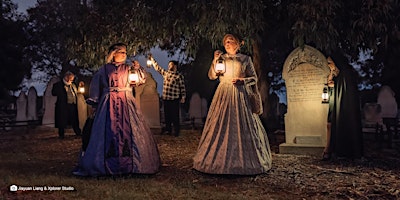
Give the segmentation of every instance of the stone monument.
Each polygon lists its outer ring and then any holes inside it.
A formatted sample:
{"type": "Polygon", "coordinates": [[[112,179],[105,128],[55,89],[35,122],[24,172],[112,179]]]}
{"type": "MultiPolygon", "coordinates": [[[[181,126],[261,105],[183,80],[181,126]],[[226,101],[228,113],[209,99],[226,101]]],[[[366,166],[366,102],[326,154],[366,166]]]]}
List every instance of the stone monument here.
{"type": "Polygon", "coordinates": [[[135,87],[135,92],[136,104],[141,110],[150,128],[161,128],[160,117],[160,107],[159,96],[157,90],[157,84],[150,72],[146,72],[146,82],[143,84],[137,87],[135,87]]]}
{"type": "Polygon", "coordinates": [[[205,98],[201,98],[199,94],[200,93],[194,92],[196,93],[193,93],[190,100],[189,109],[189,117],[191,121],[192,125],[192,128],[196,128],[198,126],[203,126],[205,117],[206,117],[207,113],[207,101],[205,98]]]}
{"type": "Polygon", "coordinates": [[[59,78],[55,76],[51,78],[46,87],[43,97],[43,104],[44,112],[42,120],[42,125],[52,127],[54,127],[55,105],[57,98],[57,97],[52,95],[51,91],[52,91],[53,84],[60,80],[59,79],[59,78]]]}
{"type": "MultiPolygon", "coordinates": [[[[26,96],[25,92],[21,91],[16,101],[16,109],[17,107],[16,119],[14,120],[19,121],[27,121],[27,94],[26,96]]],[[[23,123],[18,123],[22,125],[28,124],[25,122],[21,122],[23,123]]]]}
{"type": "Polygon", "coordinates": [[[196,92],[194,93],[193,93],[190,100],[189,111],[189,116],[191,120],[192,120],[194,124],[201,124],[202,122],[202,111],[201,100],[200,95],[196,92]]]}
{"type": "Polygon", "coordinates": [[[34,87],[30,87],[28,91],[27,104],[27,120],[38,120],[37,105],[37,92],[35,88],[34,87]]]}
{"type": "Polygon", "coordinates": [[[327,122],[328,104],[322,104],[322,94],[324,87],[327,82],[327,77],[330,72],[326,58],[321,52],[311,46],[305,45],[304,48],[297,48],[291,52],[285,61],[283,68],[282,76],[285,81],[287,94],[287,112],[284,119],[285,123],[285,142],[279,146],[280,153],[297,154],[303,154],[322,155],[323,148],[326,144],[327,122]]]}
{"type": "Polygon", "coordinates": [[[397,116],[398,109],[398,105],[395,98],[395,94],[394,92],[389,86],[385,85],[383,85],[378,94],[377,103],[380,104],[382,111],[381,109],[381,114],[383,118],[396,118],[397,116]]]}
{"type": "Polygon", "coordinates": [[[84,125],[88,117],[88,106],[85,99],[84,94],[80,93],[78,93],[77,96],[77,107],[78,115],[79,127],[82,131],[84,126],[84,125]]]}

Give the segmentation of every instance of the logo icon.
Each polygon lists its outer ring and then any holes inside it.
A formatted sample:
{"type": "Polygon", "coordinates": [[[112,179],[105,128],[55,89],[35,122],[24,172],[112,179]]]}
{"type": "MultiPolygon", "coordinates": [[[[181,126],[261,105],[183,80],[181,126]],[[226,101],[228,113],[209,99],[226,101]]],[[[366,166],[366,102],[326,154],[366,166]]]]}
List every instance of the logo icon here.
{"type": "Polygon", "coordinates": [[[11,192],[16,192],[18,188],[16,185],[11,185],[9,189],[11,192]]]}

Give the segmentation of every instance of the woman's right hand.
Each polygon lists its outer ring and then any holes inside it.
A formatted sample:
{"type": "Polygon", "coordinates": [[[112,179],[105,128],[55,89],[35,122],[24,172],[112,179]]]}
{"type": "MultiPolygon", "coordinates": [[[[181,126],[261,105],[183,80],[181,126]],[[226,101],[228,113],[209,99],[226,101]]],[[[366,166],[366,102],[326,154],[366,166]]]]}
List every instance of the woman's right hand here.
{"type": "Polygon", "coordinates": [[[220,50],[216,50],[214,53],[214,61],[215,61],[224,53],[220,50]]]}

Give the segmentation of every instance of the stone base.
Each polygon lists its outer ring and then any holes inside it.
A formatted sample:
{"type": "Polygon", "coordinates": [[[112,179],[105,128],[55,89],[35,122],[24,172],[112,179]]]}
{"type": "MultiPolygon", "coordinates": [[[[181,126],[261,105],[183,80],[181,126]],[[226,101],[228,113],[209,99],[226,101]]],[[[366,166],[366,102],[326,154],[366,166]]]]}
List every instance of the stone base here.
{"type": "Polygon", "coordinates": [[[279,153],[284,154],[288,154],[307,155],[322,156],[323,150],[324,150],[324,146],[320,145],[304,144],[295,144],[283,143],[279,145],[279,153]]]}

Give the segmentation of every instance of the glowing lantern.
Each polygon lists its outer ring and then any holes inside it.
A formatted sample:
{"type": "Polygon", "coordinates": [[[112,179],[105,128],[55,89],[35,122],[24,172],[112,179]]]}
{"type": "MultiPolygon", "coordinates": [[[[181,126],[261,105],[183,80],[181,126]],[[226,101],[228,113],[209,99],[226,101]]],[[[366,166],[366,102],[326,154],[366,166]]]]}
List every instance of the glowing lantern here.
{"type": "Polygon", "coordinates": [[[79,93],[81,93],[81,94],[85,93],[85,88],[82,86],[81,85],[78,89],[79,93]]]}
{"type": "Polygon", "coordinates": [[[322,98],[322,103],[329,103],[329,96],[328,91],[328,87],[325,83],[324,89],[323,87],[322,98]]]}
{"type": "Polygon", "coordinates": [[[217,61],[215,65],[214,70],[215,71],[217,76],[223,76],[224,72],[225,74],[226,68],[225,63],[221,56],[220,56],[217,61]]]}
{"type": "Polygon", "coordinates": [[[129,75],[128,80],[129,78],[129,82],[132,86],[134,84],[138,84],[140,81],[140,77],[138,71],[132,68],[132,69],[129,70],[129,75]]]}

